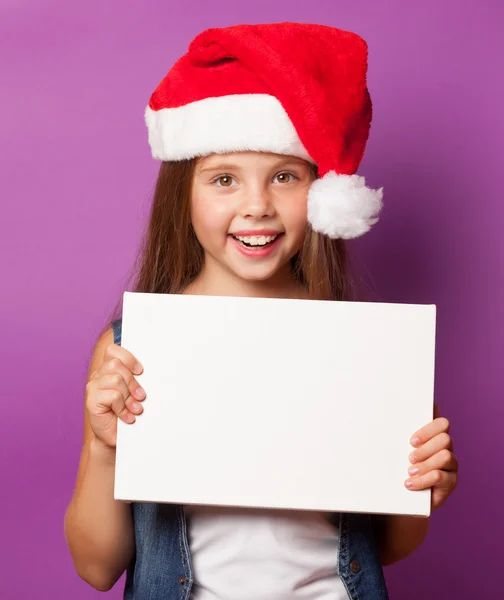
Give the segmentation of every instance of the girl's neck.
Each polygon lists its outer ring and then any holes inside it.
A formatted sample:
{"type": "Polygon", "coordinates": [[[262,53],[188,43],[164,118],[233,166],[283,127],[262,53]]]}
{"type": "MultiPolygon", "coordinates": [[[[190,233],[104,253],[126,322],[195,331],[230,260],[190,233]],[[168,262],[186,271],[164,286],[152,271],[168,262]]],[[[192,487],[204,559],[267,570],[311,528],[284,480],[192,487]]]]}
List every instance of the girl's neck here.
{"type": "Polygon", "coordinates": [[[203,266],[202,271],[194,281],[185,288],[184,294],[200,295],[225,296],[302,299],[307,299],[308,295],[305,289],[295,278],[291,271],[287,269],[276,274],[274,278],[262,281],[244,280],[229,272],[216,272],[203,266]]]}

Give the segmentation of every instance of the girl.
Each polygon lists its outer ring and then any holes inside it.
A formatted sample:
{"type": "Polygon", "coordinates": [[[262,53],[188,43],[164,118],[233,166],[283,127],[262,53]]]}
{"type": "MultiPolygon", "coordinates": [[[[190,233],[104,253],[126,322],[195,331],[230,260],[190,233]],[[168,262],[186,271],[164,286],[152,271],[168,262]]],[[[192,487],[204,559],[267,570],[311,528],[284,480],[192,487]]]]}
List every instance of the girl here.
{"type": "MultiPolygon", "coordinates": [[[[147,292],[343,300],[351,298],[343,240],[363,235],[377,222],[383,191],[366,188],[364,179],[355,175],[367,142],[372,110],[366,82],[367,44],[353,33],[318,25],[279,23],[208,30],[198,35],[153,93],[145,114],[153,157],[162,160],[135,291],[147,292]]],[[[98,340],[92,357],[86,389],[84,442],[75,491],[65,517],[65,533],[78,575],[99,590],[109,590],[126,569],[125,598],[139,600],[184,599],[211,600],[270,599],[384,599],[388,597],[381,567],[404,558],[423,542],[429,520],[402,516],[338,515],[296,511],[228,509],[117,502],[113,498],[114,467],[117,419],[133,424],[137,415],[148,408],[148,396],[134,378],[143,371],[140,362],[121,343],[121,319],[116,319],[98,340]]],[[[404,482],[411,491],[432,488],[432,508],[439,508],[457,485],[457,462],[453,454],[448,420],[437,417],[412,435],[409,473],[404,482]]],[[[179,462],[167,466],[166,477],[186,476],[179,462]]]]}

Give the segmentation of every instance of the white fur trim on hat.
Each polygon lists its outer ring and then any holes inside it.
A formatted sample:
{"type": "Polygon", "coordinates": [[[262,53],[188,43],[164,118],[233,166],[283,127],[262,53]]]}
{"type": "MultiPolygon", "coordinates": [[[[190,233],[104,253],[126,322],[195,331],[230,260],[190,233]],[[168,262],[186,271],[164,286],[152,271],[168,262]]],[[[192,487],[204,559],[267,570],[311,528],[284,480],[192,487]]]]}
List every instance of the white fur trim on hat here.
{"type": "Polygon", "coordinates": [[[310,189],[308,197],[308,220],[315,231],[322,233],[331,238],[341,238],[346,239],[358,237],[366,233],[378,220],[378,214],[382,207],[383,188],[376,190],[366,187],[364,177],[356,175],[338,175],[335,171],[330,171],[323,177],[314,181],[310,189]]]}
{"type": "Polygon", "coordinates": [[[253,150],[296,156],[314,163],[299,138],[295,128],[280,102],[276,97],[266,94],[237,94],[218,97],[211,97],[176,108],[166,108],[155,111],[148,106],[145,111],[145,119],[148,131],[149,144],[154,158],[165,161],[187,159],[211,154],[253,150]]]}

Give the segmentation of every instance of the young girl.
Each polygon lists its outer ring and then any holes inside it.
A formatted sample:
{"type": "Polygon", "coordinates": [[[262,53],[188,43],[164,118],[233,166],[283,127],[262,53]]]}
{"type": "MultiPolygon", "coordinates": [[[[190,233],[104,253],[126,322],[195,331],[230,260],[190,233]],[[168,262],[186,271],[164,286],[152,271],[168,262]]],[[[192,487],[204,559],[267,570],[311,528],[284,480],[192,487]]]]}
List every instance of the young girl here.
{"type": "MultiPolygon", "coordinates": [[[[145,112],[152,155],[162,161],[135,290],[145,292],[341,300],[351,299],[343,240],[365,234],[377,220],[383,192],[366,187],[364,179],[355,175],[367,142],[372,110],[366,82],[367,45],[358,35],[326,26],[284,23],[208,30],[198,35],[156,89],[145,112]]],[[[403,559],[422,543],[427,531],[428,518],[180,506],[114,501],[113,492],[117,419],[133,425],[136,415],[149,410],[147,394],[134,378],[143,371],[138,359],[121,346],[121,319],[116,319],[96,342],[86,388],[84,443],[75,492],[65,517],[65,532],[77,573],[96,589],[109,590],[126,569],[125,598],[138,600],[185,599],[209,600],[280,599],[374,600],[388,598],[381,566],[403,559]]],[[[439,508],[457,485],[457,462],[453,454],[448,420],[438,417],[413,434],[405,485],[413,491],[432,487],[432,509],[439,508]]],[[[166,478],[186,477],[181,456],[166,467],[166,478]]],[[[193,445],[189,414],[186,426],[188,443],[193,445]]],[[[371,463],[357,468],[387,468],[371,463]]]]}

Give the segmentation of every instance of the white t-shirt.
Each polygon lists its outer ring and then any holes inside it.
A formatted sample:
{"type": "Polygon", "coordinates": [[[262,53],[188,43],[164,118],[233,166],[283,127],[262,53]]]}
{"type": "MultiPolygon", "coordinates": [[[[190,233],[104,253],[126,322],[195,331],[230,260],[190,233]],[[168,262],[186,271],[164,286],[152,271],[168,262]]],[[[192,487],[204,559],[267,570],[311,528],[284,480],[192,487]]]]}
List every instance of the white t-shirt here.
{"type": "Polygon", "coordinates": [[[189,541],[195,583],[191,600],[348,600],[346,589],[338,574],[338,532],[329,520],[329,515],[323,513],[273,510],[186,506],[189,541]]]}

